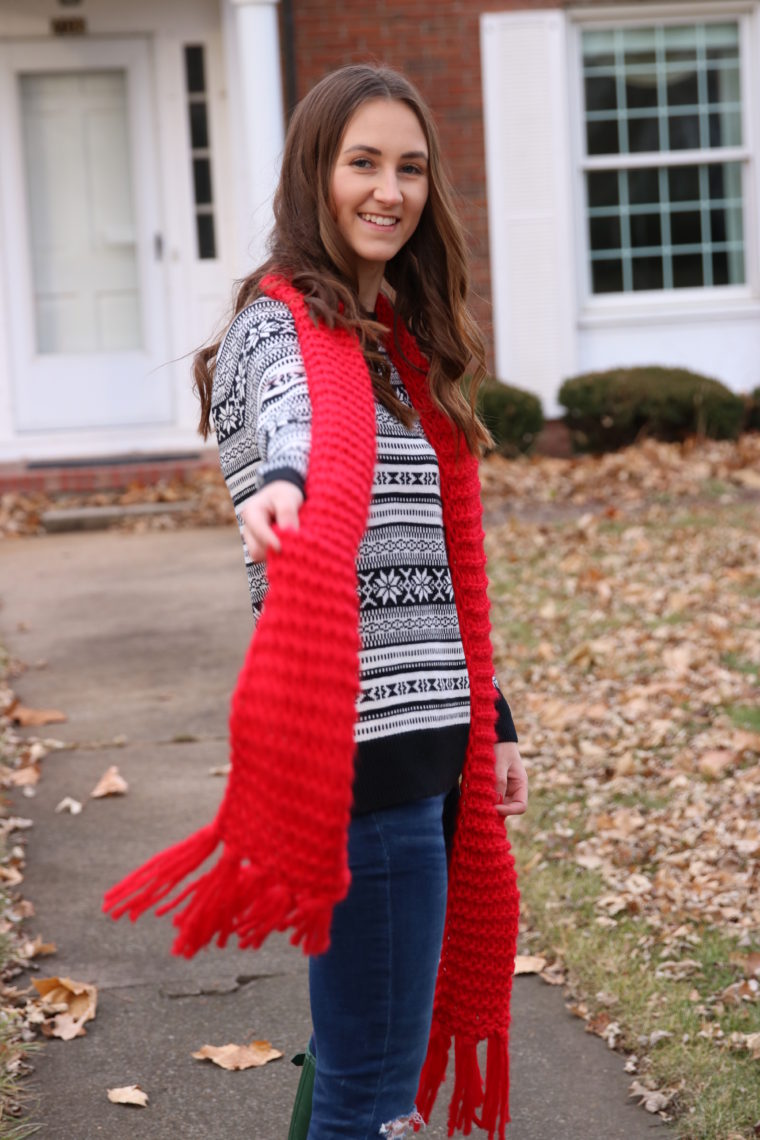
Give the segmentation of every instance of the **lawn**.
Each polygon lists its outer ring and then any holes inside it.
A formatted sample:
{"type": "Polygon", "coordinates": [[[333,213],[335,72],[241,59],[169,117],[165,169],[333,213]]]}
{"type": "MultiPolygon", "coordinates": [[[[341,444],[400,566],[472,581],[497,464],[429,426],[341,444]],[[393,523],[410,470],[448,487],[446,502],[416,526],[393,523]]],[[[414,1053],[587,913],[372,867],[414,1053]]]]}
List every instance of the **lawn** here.
{"type": "Polygon", "coordinates": [[[737,1140],[760,1135],[760,502],[706,470],[690,485],[679,467],[675,492],[661,472],[650,475],[639,465],[645,488],[635,495],[636,478],[627,480],[624,509],[614,505],[614,488],[599,483],[600,503],[553,518],[524,509],[510,516],[508,497],[499,500],[497,474],[486,480],[489,567],[497,669],[513,709],[532,786],[528,814],[508,825],[519,871],[524,923],[520,950],[546,958],[550,978],[564,978],[571,1006],[590,1029],[627,1054],[625,1066],[638,1092],[666,1114],[681,1140],[737,1140]]]}

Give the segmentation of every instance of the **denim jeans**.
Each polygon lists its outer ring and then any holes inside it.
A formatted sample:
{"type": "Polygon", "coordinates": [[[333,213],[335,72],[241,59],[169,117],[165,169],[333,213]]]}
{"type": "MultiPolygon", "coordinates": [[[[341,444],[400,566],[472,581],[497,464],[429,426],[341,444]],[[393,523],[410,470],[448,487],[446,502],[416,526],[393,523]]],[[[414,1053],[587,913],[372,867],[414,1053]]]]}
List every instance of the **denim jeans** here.
{"type": "Polygon", "coordinates": [[[415,1112],[415,1098],[430,1031],[434,991],[443,933],[447,886],[447,869],[442,820],[444,796],[437,796],[353,818],[349,827],[348,854],[352,880],[348,895],[334,910],[329,951],[309,959],[309,980],[313,1031],[312,1048],[318,1057],[308,1140],[367,1140],[408,1135],[401,1121],[415,1112]]]}

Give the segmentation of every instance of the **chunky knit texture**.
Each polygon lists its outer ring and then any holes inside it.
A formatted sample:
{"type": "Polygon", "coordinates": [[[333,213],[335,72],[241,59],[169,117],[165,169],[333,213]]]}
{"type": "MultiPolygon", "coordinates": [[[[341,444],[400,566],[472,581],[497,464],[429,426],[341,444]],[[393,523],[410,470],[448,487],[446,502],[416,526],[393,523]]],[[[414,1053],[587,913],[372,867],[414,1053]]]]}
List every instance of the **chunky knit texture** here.
{"type": "MultiPolygon", "coordinates": [[[[312,323],[302,295],[280,278],[268,277],[261,286],[271,296],[286,302],[293,312],[306,369],[312,406],[312,439],[306,498],[299,515],[299,530],[281,532],[282,552],[268,557],[269,594],[233,694],[230,718],[232,769],[222,805],[213,823],[150,861],[107,892],[103,909],[133,918],[164,899],[223,842],[223,853],[213,868],[158,910],[159,915],[184,902],[173,920],[179,931],[172,950],[188,957],[215,938],[222,947],[233,933],[242,947],[258,947],[272,930],[292,929],[291,941],[312,954],[327,949],[332,910],[349,889],[346,844],[350,812],[359,651],[356,555],[368,514],[375,454],[374,403],[368,369],[354,335],[312,323]],[[351,431],[346,430],[345,409],[351,408],[351,431]]],[[[387,346],[438,458],[450,566],[470,683],[471,725],[451,868],[446,921],[429,1047],[418,1094],[419,1109],[427,1120],[445,1074],[451,1041],[455,1043],[455,1082],[449,1114],[449,1132],[471,1133],[473,1123],[503,1140],[508,1119],[508,1027],[519,896],[504,823],[495,810],[493,673],[477,460],[469,454],[463,435],[434,407],[426,381],[427,361],[382,296],[377,317],[392,330],[387,346]],[[476,1045],[488,1040],[485,1085],[480,1074],[476,1045]]]]}

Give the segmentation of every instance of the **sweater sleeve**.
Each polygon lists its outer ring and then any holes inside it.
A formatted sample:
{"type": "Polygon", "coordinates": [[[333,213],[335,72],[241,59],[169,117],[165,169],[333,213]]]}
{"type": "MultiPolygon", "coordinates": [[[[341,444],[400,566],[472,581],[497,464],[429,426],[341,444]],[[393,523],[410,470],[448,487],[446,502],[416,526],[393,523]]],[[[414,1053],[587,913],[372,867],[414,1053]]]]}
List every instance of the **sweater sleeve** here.
{"type": "Polygon", "coordinates": [[[518,742],[518,736],[509,705],[500,688],[497,678],[494,675],[493,682],[496,693],[495,698],[497,742],[518,742]]]}
{"type": "Polygon", "coordinates": [[[221,466],[236,509],[261,487],[283,477],[303,489],[308,468],[310,441],[311,409],[305,371],[292,315],[285,304],[261,297],[238,315],[224,339],[218,355],[212,397],[212,414],[218,441],[221,466]]]}

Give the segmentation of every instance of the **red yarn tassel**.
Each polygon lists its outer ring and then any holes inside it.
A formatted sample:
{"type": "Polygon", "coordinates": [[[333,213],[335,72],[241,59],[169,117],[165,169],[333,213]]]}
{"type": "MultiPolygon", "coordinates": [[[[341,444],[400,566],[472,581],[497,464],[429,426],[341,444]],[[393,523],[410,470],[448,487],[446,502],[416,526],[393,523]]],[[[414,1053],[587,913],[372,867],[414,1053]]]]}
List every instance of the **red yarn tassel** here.
{"type": "Polygon", "coordinates": [[[427,1054],[422,1070],[416,1100],[418,1110],[427,1123],[428,1122],[441,1085],[445,1081],[451,1039],[450,1035],[434,1025],[429,1041],[427,1054]]]}
{"type": "Polygon", "coordinates": [[[215,821],[192,835],[155,856],[108,890],[104,897],[103,910],[111,913],[115,920],[128,912],[132,921],[164,898],[189,874],[198,868],[213,852],[221,838],[215,821]]]}
{"type": "Polygon", "coordinates": [[[476,1121],[482,1129],[488,1132],[489,1140],[505,1140],[506,1124],[510,1122],[509,1105],[509,1065],[508,1042],[506,1035],[495,1034],[488,1039],[488,1045],[485,1086],[482,1112],[476,1121]]]}
{"type": "Polygon", "coordinates": [[[477,1053],[477,1042],[471,1039],[465,1040],[455,1037],[455,1083],[448,1116],[448,1136],[453,1136],[456,1130],[461,1130],[466,1135],[470,1135],[473,1123],[477,1123],[476,1111],[483,1102],[483,1088],[477,1053]]]}

